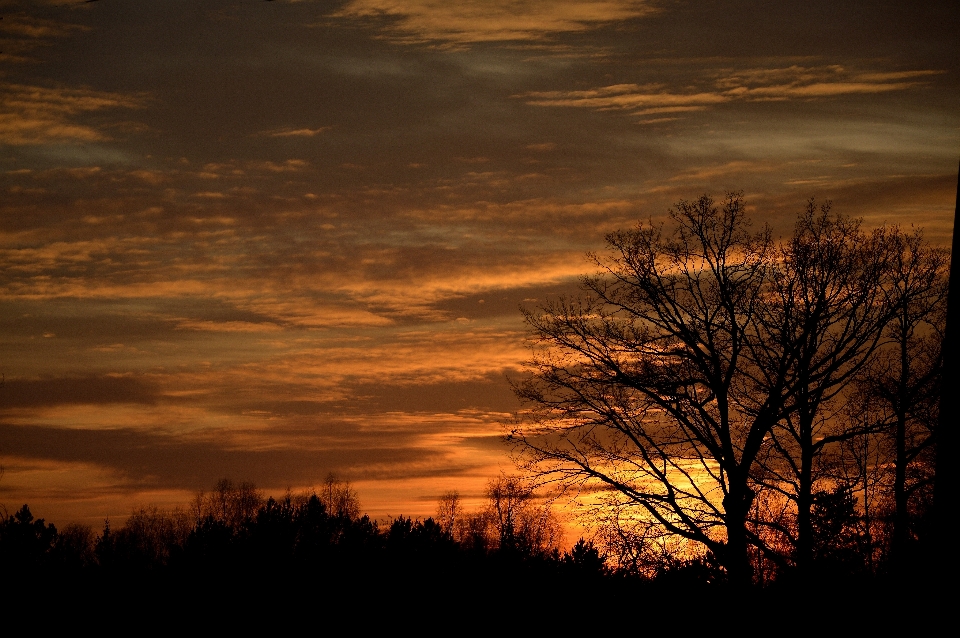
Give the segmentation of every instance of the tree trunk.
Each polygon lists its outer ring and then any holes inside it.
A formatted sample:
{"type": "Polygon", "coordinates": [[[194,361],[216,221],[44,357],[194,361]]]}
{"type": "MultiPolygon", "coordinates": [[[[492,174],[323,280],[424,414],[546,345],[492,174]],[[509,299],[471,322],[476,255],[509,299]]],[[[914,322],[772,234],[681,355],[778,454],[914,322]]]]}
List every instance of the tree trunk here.
{"type": "MultiPolygon", "coordinates": [[[[896,415],[895,434],[895,461],[894,494],[895,508],[892,553],[895,571],[899,572],[904,566],[906,559],[904,555],[909,535],[908,529],[909,521],[907,506],[906,473],[908,460],[907,455],[906,429],[907,425],[907,407],[909,403],[909,384],[910,368],[908,343],[909,335],[909,325],[907,317],[901,315],[899,340],[900,354],[900,366],[896,397],[894,407],[896,415]]],[[[906,315],[908,309],[904,308],[902,312],[906,315]]]]}
{"type": "Polygon", "coordinates": [[[724,498],[725,520],[727,535],[727,541],[723,563],[732,586],[745,589],[752,585],[753,572],[749,554],[749,546],[747,537],[746,526],[747,517],[753,502],[754,492],[748,487],[745,474],[742,479],[731,473],[728,495],[724,498]]]}
{"type": "Polygon", "coordinates": [[[802,576],[809,572],[814,556],[814,533],[812,520],[813,494],[813,464],[815,453],[813,435],[813,426],[814,414],[805,394],[801,393],[799,398],[800,406],[797,414],[800,455],[800,464],[798,480],[797,505],[797,534],[795,550],[795,563],[798,571],[802,576]]]}
{"type": "Polygon", "coordinates": [[[899,572],[907,559],[904,554],[908,542],[909,532],[909,518],[907,506],[906,475],[907,458],[906,449],[906,415],[898,405],[895,438],[896,447],[894,492],[895,504],[895,511],[892,555],[895,568],[899,572]]]}
{"type": "MultiPolygon", "coordinates": [[[[943,348],[944,353],[941,391],[939,405],[939,424],[936,432],[934,498],[935,537],[929,549],[928,560],[932,560],[936,551],[951,545],[955,532],[953,517],[956,511],[957,495],[955,481],[957,412],[956,408],[957,374],[956,358],[952,353],[960,327],[960,294],[957,289],[960,278],[960,261],[957,257],[960,246],[960,226],[957,222],[960,215],[960,172],[958,172],[958,185],[953,229],[948,301],[947,320],[943,348]]],[[[953,574],[956,561],[953,552],[946,551],[942,559],[936,560],[938,575],[947,579],[953,574]]]]}
{"type": "Polygon", "coordinates": [[[809,572],[814,556],[813,548],[814,542],[814,533],[812,519],[813,496],[812,481],[813,471],[812,471],[814,451],[812,437],[803,436],[809,433],[810,429],[801,425],[801,431],[803,438],[801,448],[801,461],[800,474],[798,478],[797,516],[796,566],[801,575],[809,572]]]}

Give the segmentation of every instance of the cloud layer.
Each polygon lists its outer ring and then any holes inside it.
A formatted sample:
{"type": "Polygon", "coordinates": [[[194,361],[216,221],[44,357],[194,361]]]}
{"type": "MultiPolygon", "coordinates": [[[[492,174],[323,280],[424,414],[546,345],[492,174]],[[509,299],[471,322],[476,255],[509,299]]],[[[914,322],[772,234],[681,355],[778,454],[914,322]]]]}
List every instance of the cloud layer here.
{"type": "Polygon", "coordinates": [[[520,405],[509,388],[530,352],[520,311],[553,295],[576,293],[578,277],[592,271],[585,252],[603,250],[605,233],[663,213],[677,200],[744,189],[752,213],[785,233],[807,198],[832,199],[836,210],[864,217],[867,224],[922,224],[931,240],[943,243],[950,233],[955,195],[960,57],[956,55],[956,12],[931,1],[910,7],[837,7],[832,3],[769,5],[617,1],[440,3],[357,0],[343,3],[218,1],[201,3],[6,3],[0,27],[0,301],[0,451],[0,505],[25,502],[51,520],[122,518],[135,503],[180,501],[222,476],[254,481],[273,492],[319,482],[332,470],[356,482],[372,514],[429,515],[437,494],[455,488],[478,500],[486,478],[513,466],[500,434],[520,405]]]}

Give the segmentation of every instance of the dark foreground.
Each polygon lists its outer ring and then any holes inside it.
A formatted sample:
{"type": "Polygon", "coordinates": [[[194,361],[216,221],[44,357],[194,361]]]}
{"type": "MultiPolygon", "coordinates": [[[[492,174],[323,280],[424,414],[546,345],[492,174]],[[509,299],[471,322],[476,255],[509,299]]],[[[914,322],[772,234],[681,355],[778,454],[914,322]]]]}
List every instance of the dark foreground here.
{"type": "Polygon", "coordinates": [[[255,515],[235,526],[208,516],[174,542],[171,536],[129,526],[86,540],[31,518],[26,507],[4,521],[0,542],[0,565],[4,578],[4,621],[31,627],[176,628],[290,631],[305,623],[309,630],[343,628],[359,631],[514,632],[522,628],[603,631],[612,629],[743,632],[753,633],[797,629],[825,632],[933,627],[952,605],[954,586],[930,576],[921,565],[898,576],[843,573],[836,564],[807,575],[787,575],[766,587],[733,588],[709,560],[677,561],[649,575],[610,568],[594,544],[582,541],[569,551],[545,551],[509,532],[493,544],[486,537],[457,538],[434,522],[398,518],[385,530],[364,516],[331,515],[317,497],[301,502],[269,500],[255,515]]]}

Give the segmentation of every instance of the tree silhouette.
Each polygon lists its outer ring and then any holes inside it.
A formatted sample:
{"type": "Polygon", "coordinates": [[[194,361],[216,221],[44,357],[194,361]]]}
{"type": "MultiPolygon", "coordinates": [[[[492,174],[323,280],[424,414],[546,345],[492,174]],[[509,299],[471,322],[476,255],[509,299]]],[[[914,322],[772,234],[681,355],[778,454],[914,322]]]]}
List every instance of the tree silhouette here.
{"type": "Polygon", "coordinates": [[[52,553],[53,562],[58,567],[70,572],[76,572],[90,567],[95,564],[96,559],[94,551],[96,537],[92,528],[84,524],[71,523],[58,530],[52,553]]]}
{"type": "Polygon", "coordinates": [[[813,522],[814,497],[825,474],[822,466],[833,446],[863,431],[837,418],[847,389],[878,348],[895,307],[886,290],[899,234],[881,228],[869,235],[860,230],[858,221],[831,214],[829,204],[817,207],[812,199],[798,220],[792,237],[779,248],[771,269],[770,296],[757,306],[763,339],[758,341],[755,358],[761,373],[786,363],[787,376],[764,374],[762,383],[780,384],[786,381],[784,413],[771,429],[766,441],[770,453],[759,457],[764,471],[756,474],[764,485],[794,502],[796,513],[795,525],[783,526],[780,521],[758,520],[756,524],[776,526],[794,547],[792,560],[801,571],[808,570],[814,558],[815,532],[813,522]]]}
{"type": "Polygon", "coordinates": [[[320,490],[317,495],[328,511],[332,515],[350,518],[357,518],[360,514],[360,503],[358,495],[348,482],[340,479],[335,475],[331,473],[326,478],[320,490]]]}
{"type": "MultiPolygon", "coordinates": [[[[957,399],[952,393],[956,391],[958,378],[956,357],[951,350],[956,347],[957,335],[960,330],[960,282],[960,262],[956,257],[960,246],[960,179],[959,170],[952,238],[952,255],[949,268],[950,278],[946,324],[943,347],[944,352],[941,391],[940,391],[935,463],[937,479],[934,485],[933,503],[935,522],[935,538],[927,555],[932,558],[942,546],[946,546],[953,538],[952,513],[956,509],[952,506],[956,501],[955,466],[957,421],[957,399]]],[[[940,564],[940,575],[947,576],[952,573],[956,559],[951,557],[940,564]]]]}
{"type": "Polygon", "coordinates": [[[231,479],[223,478],[218,481],[211,492],[207,494],[200,490],[195,498],[191,509],[198,520],[209,517],[223,524],[232,529],[238,529],[247,521],[253,518],[263,502],[263,494],[251,483],[242,481],[235,485],[231,479]]]}
{"type": "Polygon", "coordinates": [[[28,505],[24,504],[15,514],[0,522],[0,563],[9,574],[23,573],[27,570],[37,569],[47,564],[57,536],[56,527],[52,524],[46,524],[44,519],[35,519],[28,505]]]}
{"type": "Polygon", "coordinates": [[[493,529],[493,540],[498,550],[526,554],[539,554],[548,552],[558,547],[561,530],[549,504],[539,504],[535,497],[534,486],[520,476],[502,474],[488,482],[486,493],[488,502],[485,514],[493,529]]]}
{"type": "Polygon", "coordinates": [[[877,435],[880,455],[884,465],[893,466],[892,487],[893,505],[891,551],[899,570],[908,563],[907,548],[916,532],[910,512],[911,502],[931,489],[933,477],[933,444],[937,418],[947,291],[947,251],[929,246],[919,230],[911,234],[897,233],[891,235],[891,267],[884,287],[893,311],[884,333],[886,342],[871,362],[862,379],[855,407],[868,418],[867,424],[877,435]]]}
{"type": "Polygon", "coordinates": [[[443,493],[438,500],[435,520],[442,530],[453,539],[458,542],[462,539],[466,515],[464,511],[459,492],[460,491],[454,490],[443,493]]]}
{"type": "Polygon", "coordinates": [[[613,256],[596,260],[602,274],[583,279],[584,295],[576,299],[561,299],[524,313],[541,346],[534,355],[532,378],[516,387],[519,395],[533,406],[533,420],[515,430],[531,469],[568,484],[602,483],[617,505],[633,505],[672,534],[700,543],[716,555],[734,582],[744,585],[751,581],[747,519],[754,497],[750,473],[767,434],[784,413],[786,365],[778,362],[763,379],[748,360],[764,335],[757,333],[756,310],[765,292],[773,247],[768,230],[750,233],[741,194],[730,194],[719,208],[706,195],[693,202],[680,201],[670,212],[671,227],[642,223],[636,230],[615,232],[606,237],[613,256]]]}
{"type": "Polygon", "coordinates": [[[930,303],[919,277],[902,278],[911,243],[897,228],[864,233],[856,222],[809,201],[788,240],[775,242],[767,228],[751,231],[741,193],[731,193],[719,207],[708,197],[679,202],[670,212],[668,224],[644,224],[608,235],[609,256],[593,258],[601,273],[583,279],[581,296],[550,301],[524,314],[537,340],[528,378],[514,388],[531,409],[512,433],[528,469],[546,480],[599,493],[600,506],[619,512],[617,526],[639,530],[620,534],[622,539],[669,535],[703,546],[707,554],[676,545],[677,551],[718,563],[736,586],[750,584],[757,561],[768,558],[780,567],[808,567],[822,551],[820,535],[829,533],[824,511],[840,512],[832,498],[845,507],[851,504],[847,487],[832,482],[828,466],[839,458],[840,444],[879,426],[847,423],[838,417],[855,381],[873,359],[905,295],[913,299],[915,313],[930,303]]]}

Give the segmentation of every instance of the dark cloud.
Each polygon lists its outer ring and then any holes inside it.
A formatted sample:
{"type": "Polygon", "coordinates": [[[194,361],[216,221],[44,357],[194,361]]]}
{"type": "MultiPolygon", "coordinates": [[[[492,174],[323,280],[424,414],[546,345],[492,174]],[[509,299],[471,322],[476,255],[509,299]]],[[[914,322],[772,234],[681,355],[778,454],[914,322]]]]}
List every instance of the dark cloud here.
{"type": "Polygon", "coordinates": [[[68,404],[88,404],[131,403],[153,405],[157,400],[157,392],[150,384],[133,377],[101,376],[90,376],[78,378],[46,378],[29,380],[15,379],[6,379],[0,389],[0,410],[15,408],[38,408],[68,404]]]}
{"type": "Polygon", "coordinates": [[[318,484],[332,471],[352,480],[378,478],[425,476],[458,469],[445,466],[437,451],[389,442],[366,441],[361,446],[322,448],[301,445],[259,450],[238,448],[207,438],[178,437],[131,428],[116,430],[67,429],[1,424],[0,429],[0,449],[6,457],[73,463],[92,464],[112,471],[120,478],[117,488],[126,490],[161,489],[197,490],[209,486],[221,477],[234,477],[264,485],[277,486],[318,484]]]}
{"type": "MultiPolygon", "coordinates": [[[[503,317],[513,320],[518,316],[521,308],[533,307],[537,302],[544,302],[547,298],[562,295],[573,295],[579,291],[578,281],[568,281],[563,285],[509,288],[466,295],[457,298],[445,299],[436,304],[437,309],[444,311],[452,318],[470,320],[503,317]]],[[[591,270],[590,262],[583,258],[583,269],[585,274],[591,270]]]]}
{"type": "Polygon", "coordinates": [[[454,413],[460,410],[481,410],[508,413],[518,410],[520,403],[510,388],[506,378],[493,376],[480,381],[437,383],[428,383],[413,385],[369,386],[356,386],[352,389],[359,397],[370,397],[366,401],[362,401],[358,407],[371,411],[399,412],[454,413]]]}

